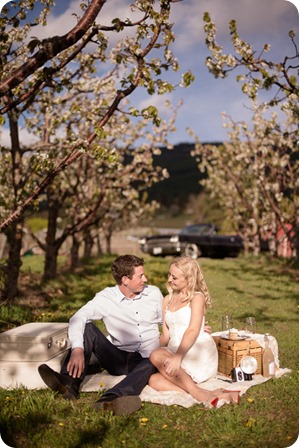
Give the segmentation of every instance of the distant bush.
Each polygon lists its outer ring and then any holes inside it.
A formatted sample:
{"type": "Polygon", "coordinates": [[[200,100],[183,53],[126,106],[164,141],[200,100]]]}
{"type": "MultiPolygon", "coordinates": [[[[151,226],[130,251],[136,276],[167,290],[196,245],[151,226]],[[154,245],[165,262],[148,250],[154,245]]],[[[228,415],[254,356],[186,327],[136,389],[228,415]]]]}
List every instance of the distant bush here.
{"type": "Polygon", "coordinates": [[[31,217],[26,220],[26,223],[34,233],[42,230],[46,228],[47,228],[47,219],[42,217],[31,217]]]}

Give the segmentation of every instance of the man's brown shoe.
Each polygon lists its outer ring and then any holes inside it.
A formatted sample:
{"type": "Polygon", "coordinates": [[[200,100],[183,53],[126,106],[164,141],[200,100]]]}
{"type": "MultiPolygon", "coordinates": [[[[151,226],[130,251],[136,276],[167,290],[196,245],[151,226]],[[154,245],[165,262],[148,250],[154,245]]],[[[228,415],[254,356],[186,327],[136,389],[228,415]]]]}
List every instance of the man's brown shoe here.
{"type": "Polygon", "coordinates": [[[142,404],[139,396],[122,396],[110,401],[99,401],[93,404],[92,407],[98,410],[111,411],[114,415],[118,416],[122,416],[129,415],[135,412],[140,409],[142,404]]]}
{"type": "Polygon", "coordinates": [[[79,389],[78,385],[74,384],[72,379],[68,376],[60,374],[56,372],[45,364],[43,364],[38,367],[39,374],[47,386],[54,391],[60,393],[65,399],[70,400],[76,400],[79,396],[79,389]]]}

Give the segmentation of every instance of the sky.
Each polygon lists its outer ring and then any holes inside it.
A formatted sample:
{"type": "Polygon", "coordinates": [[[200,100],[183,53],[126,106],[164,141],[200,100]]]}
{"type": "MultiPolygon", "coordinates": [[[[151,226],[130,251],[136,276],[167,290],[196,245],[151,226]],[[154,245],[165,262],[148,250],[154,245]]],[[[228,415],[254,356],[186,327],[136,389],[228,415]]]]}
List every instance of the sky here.
{"type": "MultiPolygon", "coordinates": [[[[171,5],[171,20],[174,24],[175,42],[172,48],[180,63],[180,73],[191,70],[195,77],[195,82],[187,89],[179,88],[167,96],[148,95],[144,89],[138,89],[130,98],[131,105],[140,108],[150,105],[156,105],[163,114],[166,98],[176,105],[181,99],[183,103],[179,110],[176,122],[176,132],[171,135],[169,141],[174,144],[193,141],[186,130],[189,126],[203,143],[227,140],[227,131],[223,126],[222,112],[228,113],[235,121],[245,120],[250,124],[251,115],[249,99],[241,92],[241,84],[236,81],[234,72],[225,79],[215,79],[204,64],[208,53],[205,44],[203,13],[208,10],[217,28],[217,40],[226,52],[230,52],[229,23],[232,18],[236,20],[240,38],[248,42],[257,50],[261,50],[266,42],[271,45],[271,50],[267,55],[270,60],[280,63],[286,55],[291,56],[294,52],[288,33],[292,28],[296,33],[296,40],[299,47],[299,0],[290,1],[286,0],[184,0],[171,5]]],[[[54,12],[49,18],[47,27],[40,31],[41,36],[63,35],[75,25],[74,11],[80,12],[79,5],[82,0],[57,0],[54,12]]],[[[115,16],[122,18],[131,17],[130,0],[107,0],[98,18],[99,23],[108,25],[115,16]]],[[[4,131],[1,136],[1,144],[9,144],[8,131],[4,131]]],[[[171,74],[169,81],[180,82],[180,74],[171,74]]],[[[21,142],[26,143],[31,139],[24,131],[21,142]]],[[[38,30],[34,27],[33,36],[39,36],[38,30]]],[[[7,2],[1,0],[0,7],[7,2]]],[[[265,98],[261,94],[260,101],[265,98]]]]}

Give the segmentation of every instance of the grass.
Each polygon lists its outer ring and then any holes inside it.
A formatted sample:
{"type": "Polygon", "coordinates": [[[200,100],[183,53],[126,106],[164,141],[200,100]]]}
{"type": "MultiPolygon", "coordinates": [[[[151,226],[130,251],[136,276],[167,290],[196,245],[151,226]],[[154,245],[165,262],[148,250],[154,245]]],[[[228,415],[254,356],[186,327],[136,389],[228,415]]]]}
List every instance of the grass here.
{"type": "MultiPolygon", "coordinates": [[[[98,393],[83,393],[77,402],[67,402],[48,389],[30,390],[23,388],[12,390],[0,389],[0,425],[1,437],[7,445],[17,448],[119,448],[123,447],[134,448],[185,448],[189,447],[210,448],[284,448],[292,446],[298,437],[298,296],[298,269],[283,261],[271,262],[265,258],[242,257],[235,259],[216,260],[200,259],[214,304],[208,313],[208,320],[214,331],[220,330],[221,315],[229,313],[234,317],[234,326],[241,328],[247,315],[256,317],[259,333],[269,332],[277,338],[279,349],[280,366],[290,368],[292,372],[278,379],[273,379],[259,386],[251,388],[243,395],[239,406],[225,406],[217,410],[208,410],[199,404],[187,409],[177,406],[163,406],[146,402],[140,411],[128,417],[115,417],[110,414],[98,412],[89,405],[99,397],[98,393]]],[[[70,316],[100,289],[113,283],[110,273],[110,266],[113,256],[89,260],[75,273],[71,273],[61,264],[60,273],[56,280],[44,285],[39,284],[43,260],[39,256],[26,257],[22,278],[22,292],[12,305],[0,307],[0,327],[1,331],[32,321],[68,321],[70,316]]],[[[150,283],[156,284],[165,292],[164,285],[170,260],[146,257],[146,270],[150,283]]]]}

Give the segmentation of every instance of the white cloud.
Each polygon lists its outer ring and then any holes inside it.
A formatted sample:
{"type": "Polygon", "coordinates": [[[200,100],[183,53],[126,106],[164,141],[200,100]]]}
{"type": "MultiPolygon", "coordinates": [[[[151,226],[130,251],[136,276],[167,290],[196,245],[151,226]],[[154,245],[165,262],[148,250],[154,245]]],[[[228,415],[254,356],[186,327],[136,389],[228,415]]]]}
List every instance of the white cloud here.
{"type": "Polygon", "coordinates": [[[163,95],[163,96],[155,94],[155,95],[148,96],[148,95],[144,97],[144,99],[140,101],[139,105],[140,109],[146,108],[152,105],[153,106],[157,108],[161,114],[169,116],[168,115],[171,113],[169,107],[167,107],[165,103],[166,99],[170,101],[172,101],[172,96],[170,95],[163,95]]]}
{"type": "MultiPolygon", "coordinates": [[[[235,80],[235,74],[231,74],[227,80],[215,80],[205,67],[204,62],[207,52],[204,41],[203,22],[203,13],[208,10],[218,29],[217,40],[228,52],[230,40],[228,26],[229,22],[232,18],[236,19],[240,37],[251,42],[256,50],[261,49],[264,43],[271,43],[270,59],[279,61],[293,50],[287,33],[291,29],[295,29],[299,36],[299,27],[298,14],[295,6],[291,2],[284,0],[184,0],[171,5],[171,20],[174,24],[174,31],[177,38],[172,49],[179,60],[182,72],[191,69],[196,76],[196,80],[191,87],[184,89],[179,88],[171,94],[171,98],[176,105],[181,97],[184,103],[178,114],[176,134],[173,138],[178,142],[187,139],[186,127],[191,126],[203,140],[218,140],[223,138],[223,134],[221,113],[224,109],[236,119],[250,119],[250,115],[244,104],[248,104],[247,98],[241,92],[241,87],[235,80]]],[[[41,38],[57,35],[63,35],[73,28],[76,22],[73,12],[82,15],[80,7],[81,0],[64,0],[58,1],[53,14],[49,15],[47,27],[33,28],[32,34],[41,38]]],[[[114,17],[135,19],[136,15],[131,12],[130,7],[131,0],[106,0],[96,22],[109,26],[114,17]]],[[[130,104],[138,108],[146,107],[151,104],[156,106],[160,109],[162,114],[167,113],[165,109],[165,102],[166,96],[149,96],[144,89],[138,89],[130,98],[130,104]]],[[[180,82],[180,74],[167,73],[162,76],[170,81],[180,82]]],[[[113,42],[121,37],[118,33],[107,33],[113,42]]],[[[24,133],[21,141],[28,141],[30,135],[24,133]]],[[[1,139],[7,140],[9,136],[6,130],[1,139]]],[[[126,30],[125,34],[133,33],[132,30],[126,30]]]]}
{"type": "MultiPolygon", "coordinates": [[[[80,8],[81,0],[74,0],[70,2],[66,1],[64,4],[69,3],[69,6],[61,13],[57,13],[62,6],[58,4],[53,9],[54,14],[48,15],[47,26],[45,27],[37,27],[33,29],[36,36],[40,38],[49,37],[55,35],[64,35],[74,27],[77,23],[77,19],[76,15],[80,18],[84,14],[80,8]]],[[[133,20],[136,20],[140,18],[140,14],[133,14],[130,8],[130,2],[125,2],[121,0],[108,0],[103,6],[97,18],[96,22],[101,25],[110,26],[112,25],[112,20],[117,17],[123,20],[129,17],[133,20]]],[[[120,34],[114,33],[117,38],[119,38],[120,34]]],[[[110,32],[109,36],[113,34],[110,32]]]]}
{"type": "MultiPolygon", "coordinates": [[[[19,137],[20,145],[23,146],[28,146],[37,142],[38,142],[38,138],[33,135],[34,134],[29,134],[27,130],[23,128],[19,128],[19,137]]],[[[10,133],[9,129],[5,127],[1,127],[0,133],[1,145],[5,147],[9,147],[11,146],[11,142],[10,133]]]]}
{"type": "Polygon", "coordinates": [[[285,25],[298,22],[298,17],[293,15],[294,6],[284,0],[204,0],[200,1],[196,0],[185,0],[173,6],[171,18],[180,35],[181,41],[192,42],[198,42],[199,36],[203,37],[203,13],[207,11],[210,13],[212,20],[216,23],[219,36],[228,38],[228,25],[231,19],[236,19],[240,33],[249,34],[253,37],[257,33],[275,34],[280,27],[285,25]],[[288,20],[292,14],[293,20],[288,20]]]}

